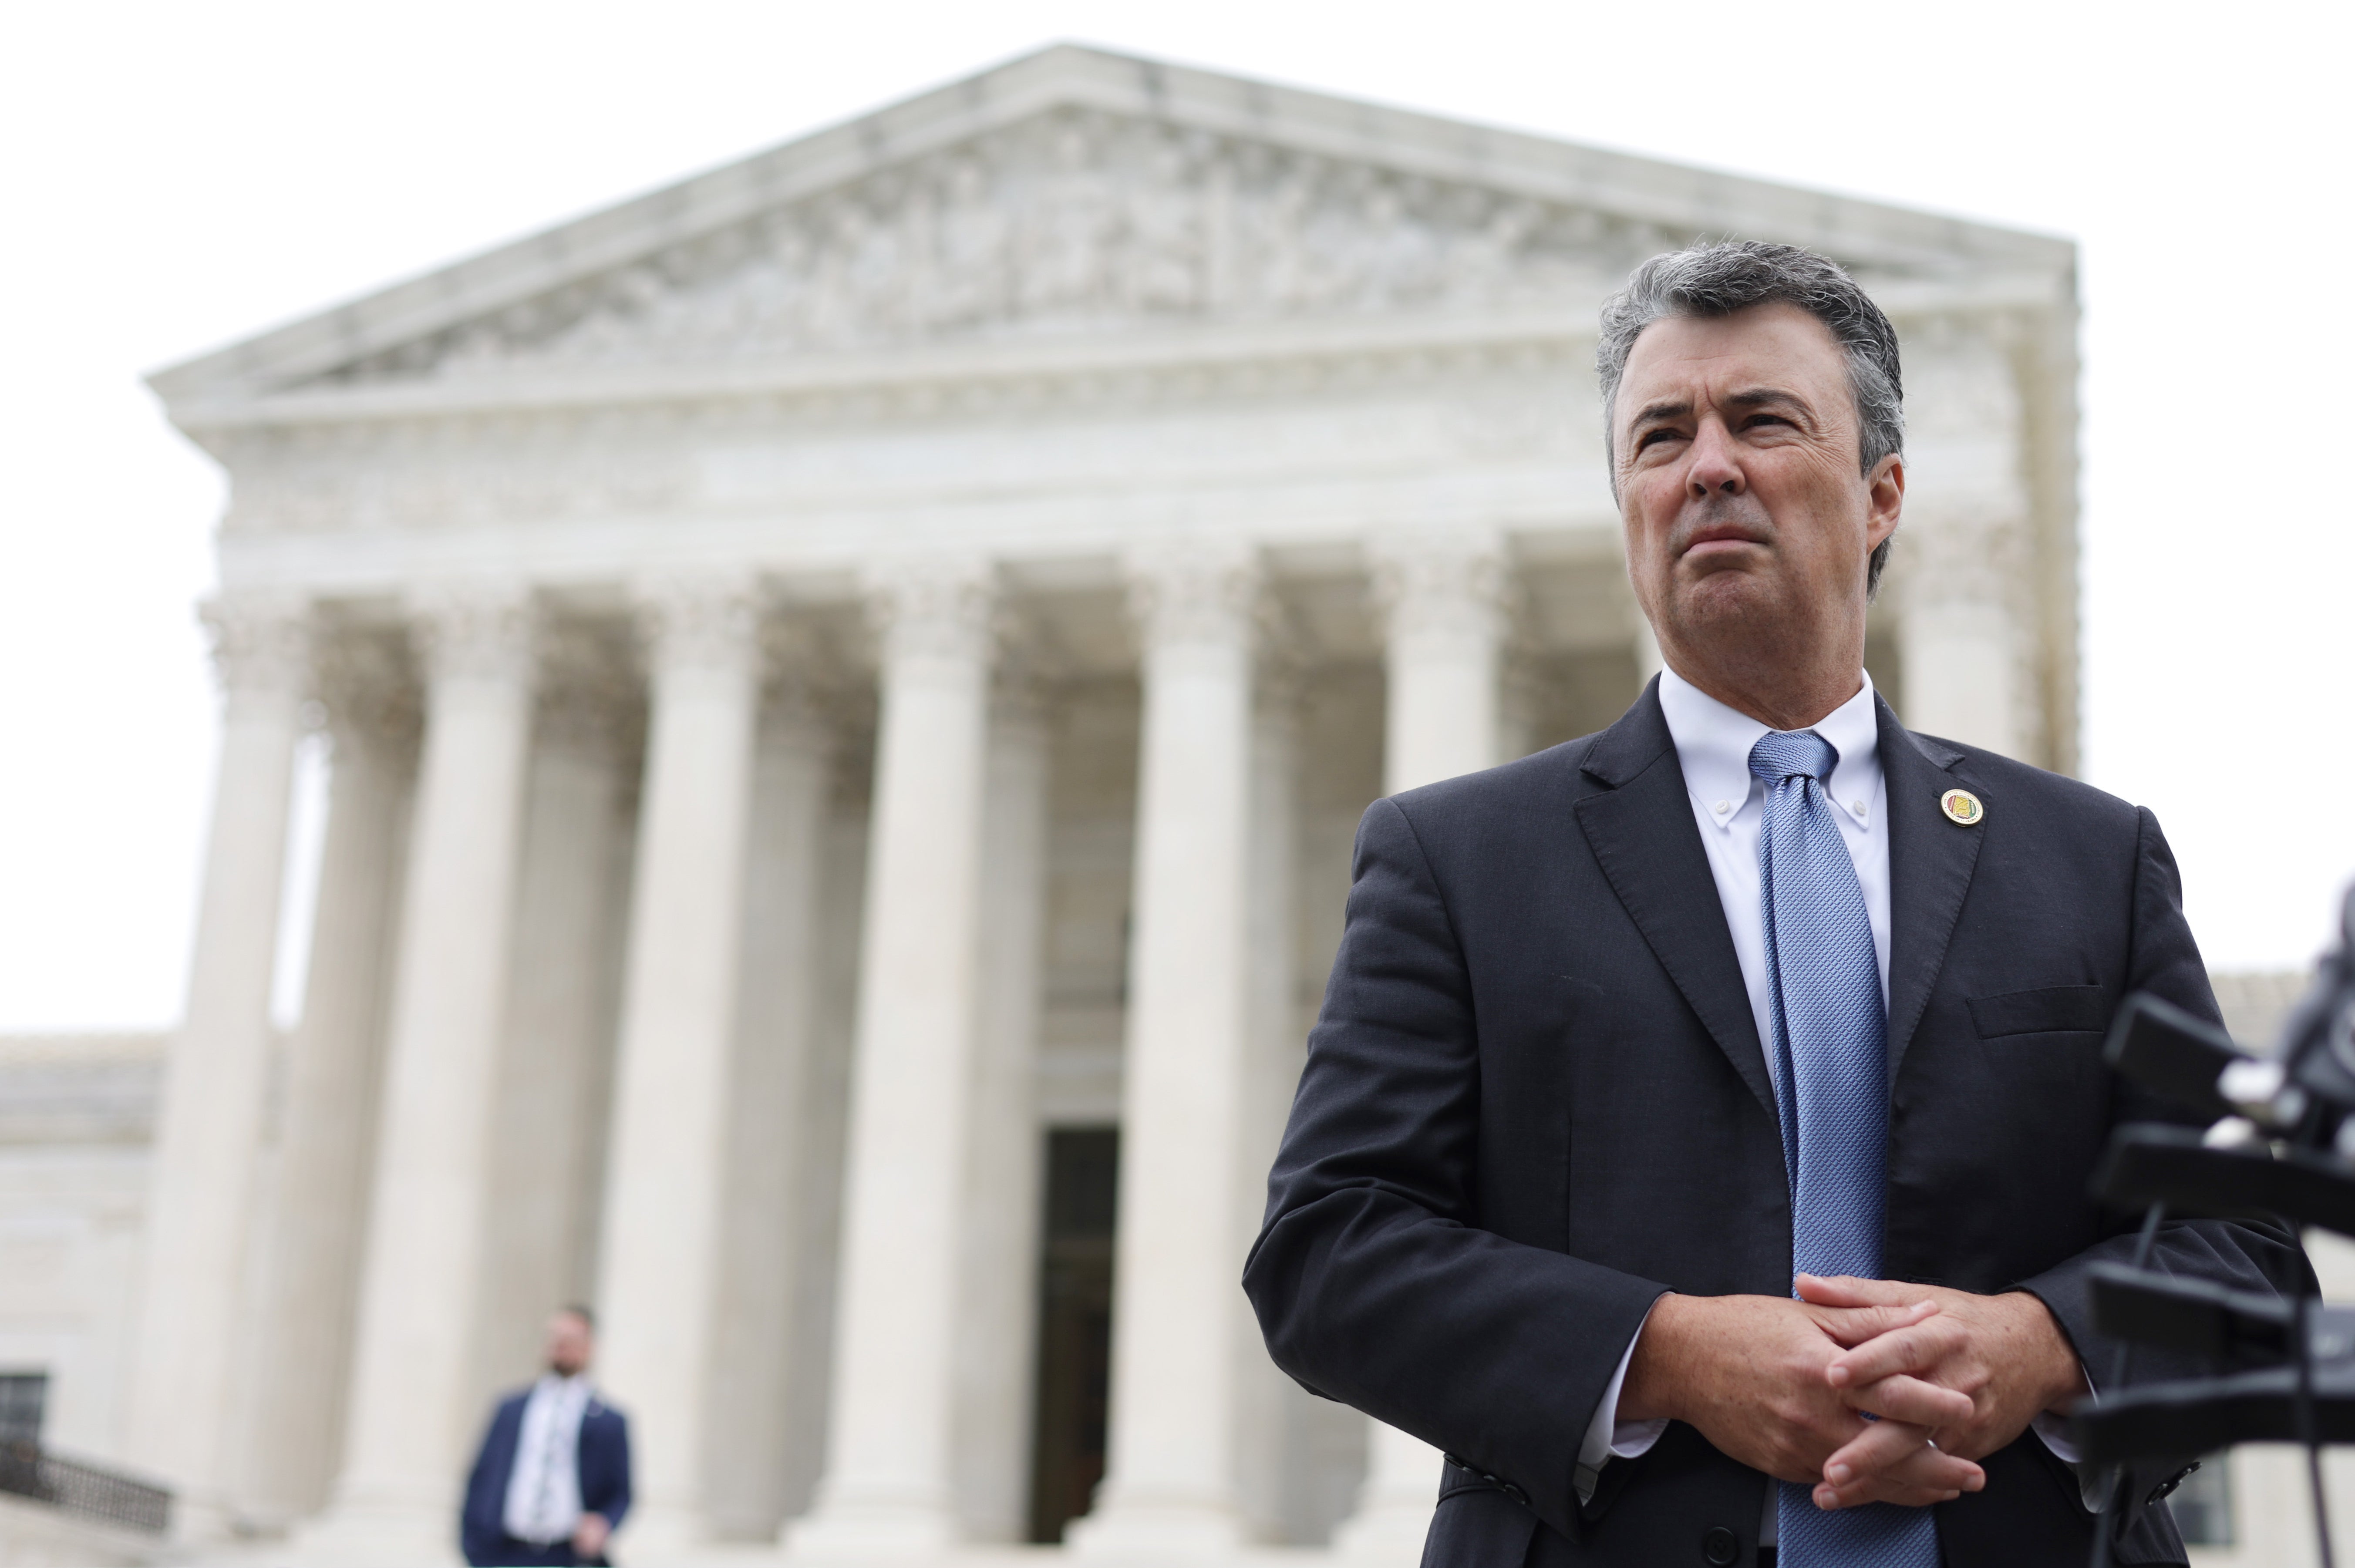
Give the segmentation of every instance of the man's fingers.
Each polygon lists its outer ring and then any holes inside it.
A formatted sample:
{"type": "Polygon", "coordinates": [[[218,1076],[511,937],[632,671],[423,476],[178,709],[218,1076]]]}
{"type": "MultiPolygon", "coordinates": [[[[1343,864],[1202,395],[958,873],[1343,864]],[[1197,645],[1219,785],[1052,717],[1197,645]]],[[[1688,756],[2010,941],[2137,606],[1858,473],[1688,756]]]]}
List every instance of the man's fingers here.
{"type": "Polygon", "coordinates": [[[1856,1276],[1817,1276],[1803,1273],[1795,1276],[1795,1286],[1800,1298],[1815,1305],[1845,1307],[1908,1305],[1922,1298],[1919,1287],[1898,1282],[1866,1279],[1856,1276]]]}
{"type": "Polygon", "coordinates": [[[1931,1429],[1899,1421],[1888,1420],[1865,1424],[1862,1430],[1826,1459],[1821,1478],[1835,1485],[1845,1486],[1861,1478],[1889,1472],[1924,1446],[1931,1429]]]}
{"type": "Polygon", "coordinates": [[[1852,1349],[1888,1333],[1934,1317],[1940,1310],[1934,1302],[1922,1301],[1902,1306],[1838,1308],[1817,1317],[1818,1325],[1826,1335],[1845,1349],[1852,1349]]]}
{"type": "Polygon", "coordinates": [[[1983,1473],[1974,1462],[1941,1451],[1929,1442],[1930,1429],[1903,1422],[1885,1420],[1870,1424],[1826,1459],[1822,1479],[1844,1488],[1881,1476],[1899,1482],[1930,1488],[1958,1488],[1983,1473]]]}
{"type": "Polygon", "coordinates": [[[1824,1481],[1813,1493],[1818,1507],[1843,1508],[1871,1501],[1889,1501],[1919,1507],[1985,1487],[1985,1473],[1977,1465],[1944,1453],[1923,1441],[1921,1429],[1882,1421],[1827,1460],[1824,1481]],[[1900,1427],[1912,1445],[1890,1460],[1885,1450],[1896,1445],[1883,1441],[1868,1445],[1868,1440],[1879,1438],[1881,1427],[1900,1427]],[[1869,1457],[1886,1459],[1876,1467],[1858,1464],[1849,1456],[1860,1449],[1869,1457]]]}
{"type": "Polygon", "coordinates": [[[1872,1485],[1844,1488],[1818,1483],[1813,1490],[1812,1500],[1817,1508],[1828,1511],[1871,1503],[1889,1503],[1902,1507],[1922,1508],[1950,1501],[1961,1495],[1962,1488],[1926,1489],[1883,1481],[1872,1485]]]}
{"type": "Polygon", "coordinates": [[[1976,1413],[1976,1403],[1966,1394],[1910,1375],[1899,1374],[1873,1381],[1849,1386],[1840,1390],[1840,1397],[1849,1407],[1888,1419],[1932,1429],[1959,1425],[1969,1421],[1976,1413]]]}
{"type": "Polygon", "coordinates": [[[1954,1317],[1929,1317],[1876,1336],[1861,1343],[1847,1348],[1826,1367],[1826,1376],[1832,1388],[1842,1389],[1868,1384],[1901,1373],[1922,1373],[1934,1368],[1947,1356],[1963,1348],[1968,1340],[1968,1328],[1954,1317]]]}

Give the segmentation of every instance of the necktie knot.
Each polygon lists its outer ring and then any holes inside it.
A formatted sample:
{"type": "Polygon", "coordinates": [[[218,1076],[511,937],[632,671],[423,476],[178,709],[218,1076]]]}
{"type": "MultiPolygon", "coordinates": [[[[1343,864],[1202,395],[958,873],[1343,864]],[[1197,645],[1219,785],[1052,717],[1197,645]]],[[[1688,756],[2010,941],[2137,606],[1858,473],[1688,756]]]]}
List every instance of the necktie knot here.
{"type": "Polygon", "coordinates": [[[1807,776],[1827,786],[1838,760],[1836,749],[1815,731],[1769,731],[1760,737],[1750,752],[1749,766],[1753,775],[1771,786],[1790,777],[1807,776]]]}

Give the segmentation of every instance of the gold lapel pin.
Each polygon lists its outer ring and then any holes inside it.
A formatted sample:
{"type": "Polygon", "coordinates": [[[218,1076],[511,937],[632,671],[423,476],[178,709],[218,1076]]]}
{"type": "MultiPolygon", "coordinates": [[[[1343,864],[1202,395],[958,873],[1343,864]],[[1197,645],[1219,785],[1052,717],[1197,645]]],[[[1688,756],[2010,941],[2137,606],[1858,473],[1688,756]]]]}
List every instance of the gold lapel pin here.
{"type": "Polygon", "coordinates": [[[1962,826],[1976,826],[1985,818],[1986,808],[1977,796],[1967,790],[1951,788],[1940,796],[1940,807],[1950,821],[1962,826]]]}

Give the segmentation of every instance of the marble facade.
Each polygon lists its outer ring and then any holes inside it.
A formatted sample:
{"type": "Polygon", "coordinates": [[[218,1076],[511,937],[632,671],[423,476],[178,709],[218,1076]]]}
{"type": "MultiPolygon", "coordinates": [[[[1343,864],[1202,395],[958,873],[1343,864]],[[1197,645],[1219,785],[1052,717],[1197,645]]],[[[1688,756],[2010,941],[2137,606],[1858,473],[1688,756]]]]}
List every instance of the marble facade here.
{"type": "Polygon", "coordinates": [[[2076,763],[2075,260],[2067,242],[1060,47],[157,375],[169,416],[230,475],[214,604],[225,727],[193,981],[157,1123],[124,1453],[177,1486],[192,1540],[284,1530],[318,1561],[446,1556],[455,1488],[490,1391],[527,1374],[542,1311],[582,1297],[603,1317],[602,1383],[634,1419],[640,1495],[631,1560],[674,1561],[718,1540],[774,1541],[793,1560],[932,1560],[1032,1533],[1049,1134],[1119,1128],[1104,1479],[1062,1548],[1075,1557],[1217,1562],[1272,1542],[1409,1561],[1432,1502],[1433,1451],[1291,1388],[1265,1363],[1235,1278],[1338,923],[1354,820],[1373,796],[1511,757],[1607,723],[1657,662],[1625,587],[1590,368],[1596,304],[1641,257],[1731,232],[1823,248],[1866,280],[1905,334],[1913,490],[1869,658],[1909,722],[2067,771],[2076,763]],[[333,777],[304,1013],[275,1080],[268,1007],[293,760],[306,726],[325,731],[333,777]]]}

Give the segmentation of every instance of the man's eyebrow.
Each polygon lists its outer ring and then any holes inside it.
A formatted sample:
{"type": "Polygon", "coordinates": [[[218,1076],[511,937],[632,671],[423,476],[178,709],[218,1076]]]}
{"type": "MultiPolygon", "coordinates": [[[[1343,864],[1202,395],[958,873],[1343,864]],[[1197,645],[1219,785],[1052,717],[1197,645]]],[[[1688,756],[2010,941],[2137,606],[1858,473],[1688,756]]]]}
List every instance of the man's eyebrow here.
{"type": "Polygon", "coordinates": [[[1806,410],[1812,409],[1806,400],[1796,393],[1785,389],[1763,386],[1746,389],[1729,394],[1725,400],[1729,405],[1743,408],[1754,408],[1764,406],[1780,406],[1806,410]]]}
{"type": "Polygon", "coordinates": [[[1688,400],[1666,400],[1646,405],[1636,413],[1631,421],[1631,428],[1639,427],[1655,420],[1684,417],[1691,412],[1692,406],[1688,400]]]}

